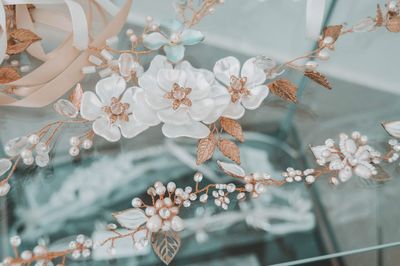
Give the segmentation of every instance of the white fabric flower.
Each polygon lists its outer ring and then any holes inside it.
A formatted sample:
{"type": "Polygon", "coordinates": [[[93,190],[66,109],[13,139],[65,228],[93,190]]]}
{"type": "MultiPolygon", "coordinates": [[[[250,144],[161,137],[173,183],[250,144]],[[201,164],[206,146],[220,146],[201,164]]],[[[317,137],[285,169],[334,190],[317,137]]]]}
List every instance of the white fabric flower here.
{"type": "Polygon", "coordinates": [[[96,85],[96,93],[89,91],[84,93],[81,102],[81,115],[85,120],[94,121],[92,126],[95,133],[100,136],[111,142],[116,142],[123,136],[126,138],[132,138],[147,129],[149,125],[158,123],[158,120],[153,111],[141,102],[144,97],[142,89],[136,88],[134,93],[132,87],[125,90],[126,86],[125,79],[117,75],[100,80],[96,85]],[[140,109],[136,114],[135,109],[140,109]]]}
{"type": "Polygon", "coordinates": [[[231,101],[228,107],[222,115],[222,116],[234,119],[239,119],[244,115],[245,109],[253,110],[259,107],[264,99],[269,95],[269,88],[265,85],[261,85],[266,81],[266,76],[263,70],[259,68],[254,64],[256,58],[251,58],[246,61],[241,70],[239,60],[231,56],[218,60],[214,67],[214,73],[217,80],[218,80],[226,86],[226,90],[231,94],[231,101]]]}
{"type": "Polygon", "coordinates": [[[142,77],[139,78],[139,86],[145,90],[145,99],[148,105],[156,111],[158,118],[164,123],[162,130],[165,136],[172,138],[184,136],[194,138],[204,138],[210,133],[209,128],[201,122],[208,124],[215,122],[221,115],[228,105],[230,100],[230,96],[226,90],[215,81],[213,73],[203,69],[197,69],[193,67],[186,61],[181,62],[174,67],[168,61],[166,57],[158,55],[152,61],[149,68],[142,77]]]}

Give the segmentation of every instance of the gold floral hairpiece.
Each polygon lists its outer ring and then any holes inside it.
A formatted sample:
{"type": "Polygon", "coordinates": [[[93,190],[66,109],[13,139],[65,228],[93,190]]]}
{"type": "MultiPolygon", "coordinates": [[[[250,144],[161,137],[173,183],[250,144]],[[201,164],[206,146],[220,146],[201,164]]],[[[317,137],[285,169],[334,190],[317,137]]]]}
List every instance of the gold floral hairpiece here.
{"type": "MultiPolygon", "coordinates": [[[[222,136],[223,131],[240,142],[244,142],[244,134],[241,126],[237,120],[243,116],[245,109],[257,109],[270,92],[288,101],[297,102],[297,87],[289,79],[279,78],[288,69],[299,71],[306,77],[328,89],[332,88],[326,77],[316,70],[318,64],[316,60],[327,60],[337,41],[344,34],[369,31],[384,27],[391,32],[400,32],[400,19],[398,3],[391,1],[383,12],[378,4],[375,18],[368,17],[350,28],[340,25],[329,26],[325,28],[315,50],[282,64],[277,64],[275,60],[264,56],[257,56],[246,61],[241,68],[238,60],[232,56],[216,61],[213,71],[194,68],[188,61],[182,61],[186,45],[193,45],[202,41],[204,37],[202,33],[192,29],[204,16],[214,12],[214,6],[224,1],[204,0],[197,7],[192,0],[177,2],[177,9],[182,21],[168,20],[160,27],[150,16],[143,32],[139,37],[129,28],[126,33],[130,37],[131,49],[119,51],[111,47],[118,38],[110,38],[102,48],[90,47],[91,54],[88,59],[91,64],[82,68],[84,74],[98,72],[102,79],[96,85],[96,93],[83,90],[80,85],[76,86],[69,99],[60,99],[54,105],[54,109],[65,119],[49,123],[36,132],[8,141],[5,146],[6,158],[0,159],[0,196],[6,195],[10,189],[10,182],[19,162],[44,168],[50,161],[49,153],[57,136],[65,125],[72,124],[82,125],[85,129],[82,135],[70,138],[70,156],[78,156],[81,148],[89,149],[93,146],[94,136],[98,135],[113,143],[122,137],[131,138],[153,126],[163,122],[162,132],[166,136],[172,138],[185,136],[199,139],[197,154],[197,165],[211,159],[217,147],[226,157],[238,164],[218,162],[220,168],[238,182],[225,184],[211,184],[201,187],[202,173],[195,173],[193,187],[179,188],[172,182],[165,185],[158,181],[146,191],[151,200],[147,203],[137,197],[132,200],[132,209],[114,213],[115,219],[129,232],[121,233],[113,223],[107,227],[116,235],[103,241],[102,246],[110,242],[112,253],[115,241],[128,237],[133,239],[136,247],[140,247],[150,242],[156,254],[167,264],[174,258],[181,244],[178,232],[184,230],[184,224],[179,215],[182,207],[188,207],[198,200],[203,204],[212,197],[216,206],[227,209],[234,195],[239,201],[249,197],[256,197],[269,186],[281,186],[296,182],[311,184],[324,175],[328,175],[330,183],[334,185],[345,182],[354,175],[367,179],[373,178],[378,181],[385,181],[389,178],[380,165],[381,161],[392,163],[399,159],[400,145],[396,139],[389,140],[389,149],[383,155],[368,144],[368,138],[355,131],[351,135],[341,134],[337,143],[329,138],[323,145],[310,147],[320,168],[301,170],[287,168],[280,178],[272,178],[269,174],[259,173],[247,174],[239,165],[240,161],[239,148],[233,141],[222,136]],[[156,55],[145,72],[139,56],[157,51],[162,48],[166,56],[156,55]],[[132,83],[134,87],[126,88],[127,82],[132,83]],[[114,60],[114,54],[120,55],[114,60]],[[273,81],[265,83],[268,78],[273,81]],[[305,60],[304,64],[298,62],[305,60]]],[[[3,265],[29,264],[35,261],[52,261],[60,258],[62,266],[68,253],[74,258],[90,255],[91,241],[79,236],[67,250],[52,253],[44,248],[19,254],[17,247],[21,241],[19,237],[12,237],[11,242],[15,252],[14,257],[8,257],[3,261],[3,265]]],[[[394,121],[382,124],[388,133],[396,138],[400,137],[400,121],[394,121]]]]}

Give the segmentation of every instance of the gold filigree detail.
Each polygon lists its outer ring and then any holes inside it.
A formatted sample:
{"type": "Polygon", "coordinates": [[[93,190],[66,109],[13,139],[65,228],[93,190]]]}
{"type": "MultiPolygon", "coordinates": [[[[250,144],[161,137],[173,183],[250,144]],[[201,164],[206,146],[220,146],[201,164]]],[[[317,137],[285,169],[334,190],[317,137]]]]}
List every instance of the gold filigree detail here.
{"type": "Polygon", "coordinates": [[[239,78],[235,76],[232,75],[230,78],[230,86],[228,89],[229,94],[230,92],[231,97],[231,101],[234,103],[236,103],[242,96],[246,96],[250,95],[250,92],[245,86],[247,82],[247,77],[239,78]]]}
{"type": "Polygon", "coordinates": [[[164,96],[164,98],[172,100],[172,108],[175,110],[179,108],[182,105],[189,107],[192,105],[192,102],[188,97],[192,90],[191,88],[185,88],[176,83],[174,83],[171,91],[166,93],[164,96]]]}
{"type": "Polygon", "coordinates": [[[128,103],[122,103],[119,98],[113,97],[112,96],[111,103],[109,106],[105,106],[101,109],[108,115],[111,122],[111,123],[115,123],[116,121],[121,120],[127,122],[129,121],[129,115],[128,110],[130,106],[128,103]]]}

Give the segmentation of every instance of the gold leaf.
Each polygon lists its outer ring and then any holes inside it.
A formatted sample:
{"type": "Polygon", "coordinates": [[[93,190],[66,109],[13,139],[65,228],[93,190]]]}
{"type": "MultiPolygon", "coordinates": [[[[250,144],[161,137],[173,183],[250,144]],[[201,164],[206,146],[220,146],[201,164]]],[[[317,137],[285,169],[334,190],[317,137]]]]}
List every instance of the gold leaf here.
{"type": "Polygon", "coordinates": [[[379,27],[383,25],[383,16],[382,11],[379,4],[377,4],[376,15],[375,21],[376,23],[375,25],[379,27]]]}
{"type": "Polygon", "coordinates": [[[0,67],[0,84],[3,84],[11,82],[19,79],[20,77],[20,76],[16,70],[10,67],[0,67]]]}
{"type": "Polygon", "coordinates": [[[152,246],[154,251],[159,258],[167,265],[171,262],[177,253],[179,249],[181,244],[181,240],[179,236],[176,232],[170,230],[168,231],[162,231],[155,233],[152,234],[152,246]]]}
{"type": "Polygon", "coordinates": [[[32,42],[31,41],[27,41],[25,42],[17,43],[12,45],[8,45],[6,53],[10,55],[18,54],[26,50],[32,42]]]}
{"type": "Polygon", "coordinates": [[[400,32],[400,16],[397,16],[389,18],[386,25],[387,29],[391,32],[400,32]]]}
{"type": "Polygon", "coordinates": [[[325,76],[319,72],[312,70],[306,70],[303,75],[309,78],[315,82],[328,89],[332,89],[332,88],[329,82],[325,76]]]}
{"type": "Polygon", "coordinates": [[[223,117],[220,120],[221,126],[227,133],[242,142],[244,141],[244,136],[242,128],[240,124],[235,120],[223,117]]]}
{"type": "Polygon", "coordinates": [[[27,29],[20,28],[15,30],[10,33],[10,36],[14,39],[20,42],[30,42],[32,43],[41,39],[38,35],[31,31],[27,29]]]}
{"type": "Polygon", "coordinates": [[[198,143],[197,152],[197,157],[196,164],[199,165],[203,163],[211,158],[215,150],[216,146],[216,141],[215,136],[213,133],[209,133],[211,134],[206,138],[200,139],[198,143]]]}
{"type": "Polygon", "coordinates": [[[231,141],[226,139],[223,139],[219,141],[218,145],[219,149],[223,154],[225,156],[238,164],[240,164],[240,151],[238,147],[235,143],[231,141]]]}
{"type": "Polygon", "coordinates": [[[278,79],[267,85],[271,92],[285,100],[295,103],[297,102],[297,87],[290,81],[286,79],[278,79]]]}
{"type": "Polygon", "coordinates": [[[328,26],[324,28],[323,32],[323,36],[321,40],[319,42],[319,48],[326,46],[323,42],[323,41],[326,37],[330,37],[334,40],[329,44],[329,47],[327,48],[333,49],[333,45],[336,41],[340,35],[343,27],[343,25],[334,25],[332,26],[328,26]]]}
{"type": "Polygon", "coordinates": [[[78,83],[75,88],[71,93],[69,97],[69,101],[79,110],[80,109],[81,101],[83,94],[83,90],[80,84],[78,83]]]}

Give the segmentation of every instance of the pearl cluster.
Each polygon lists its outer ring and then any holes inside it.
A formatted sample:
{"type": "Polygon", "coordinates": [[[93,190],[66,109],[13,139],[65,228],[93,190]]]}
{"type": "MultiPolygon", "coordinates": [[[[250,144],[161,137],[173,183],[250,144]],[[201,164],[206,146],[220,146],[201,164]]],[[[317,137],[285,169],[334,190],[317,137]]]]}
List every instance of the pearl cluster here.
{"type": "Polygon", "coordinates": [[[285,181],[289,183],[296,182],[300,182],[304,180],[307,184],[311,184],[315,182],[315,176],[314,174],[315,170],[310,168],[303,171],[299,170],[295,170],[294,168],[290,167],[288,168],[287,168],[285,172],[282,173],[282,175],[285,179],[285,181]]]}
{"type": "MultiPolygon", "coordinates": [[[[176,187],[175,183],[172,182],[168,183],[166,188],[160,181],[155,182],[154,187],[150,187],[147,191],[148,194],[153,197],[158,197],[153,206],[147,206],[145,209],[145,213],[148,218],[146,225],[147,229],[151,232],[166,231],[173,230],[178,232],[184,230],[184,224],[182,219],[178,216],[181,202],[184,197],[183,206],[186,206],[185,202],[188,200],[190,191],[188,189],[184,190],[176,187]]],[[[134,198],[132,201],[132,207],[139,208],[145,206],[140,198],[134,198]]]]}
{"type": "Polygon", "coordinates": [[[71,255],[73,259],[86,258],[88,258],[91,254],[91,250],[93,246],[93,241],[89,238],[85,237],[85,236],[81,234],[76,237],[76,240],[74,240],[69,243],[69,248],[74,251],[72,251],[71,255]]]}
{"type": "MultiPolygon", "coordinates": [[[[253,174],[249,174],[244,177],[244,181],[246,182],[245,187],[244,186],[246,192],[251,193],[251,197],[253,198],[257,198],[265,189],[265,184],[264,186],[263,182],[272,178],[271,177],[270,175],[266,173],[251,173],[253,174]]],[[[241,200],[245,198],[245,194],[242,192],[237,195],[237,199],[241,200]]]]}
{"type": "Polygon", "coordinates": [[[400,145],[396,139],[390,139],[388,142],[388,143],[390,146],[392,153],[391,151],[391,156],[387,159],[389,163],[390,163],[394,162],[398,160],[400,156],[399,154],[400,150],[400,145]]]}
{"type": "Polygon", "coordinates": [[[86,150],[90,149],[93,145],[93,141],[91,139],[87,138],[86,138],[82,140],[78,137],[76,136],[72,136],[69,141],[70,145],[69,154],[74,157],[79,155],[80,151],[80,147],[86,150]]]}
{"type": "Polygon", "coordinates": [[[5,148],[4,147],[5,152],[8,156],[13,157],[20,155],[24,164],[27,165],[31,165],[35,162],[38,167],[43,167],[47,166],[50,160],[49,153],[49,147],[45,142],[41,142],[39,136],[35,134],[30,135],[12,139],[6,143],[5,148]]]}

